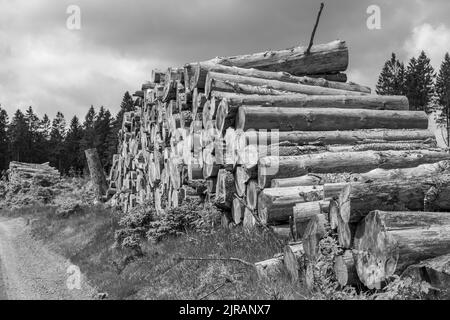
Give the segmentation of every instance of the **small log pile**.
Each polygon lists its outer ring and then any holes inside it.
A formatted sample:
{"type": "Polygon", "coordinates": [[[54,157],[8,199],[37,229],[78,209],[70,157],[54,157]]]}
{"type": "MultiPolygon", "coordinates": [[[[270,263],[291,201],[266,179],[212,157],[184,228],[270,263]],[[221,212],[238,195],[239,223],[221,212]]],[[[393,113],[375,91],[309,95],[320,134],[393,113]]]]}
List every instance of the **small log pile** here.
{"type": "Polygon", "coordinates": [[[35,184],[43,186],[49,186],[54,184],[59,180],[60,176],[59,171],[55,168],[50,166],[48,162],[41,164],[26,163],[14,161],[9,163],[9,169],[8,178],[9,182],[22,185],[25,183],[29,185],[35,184]]]}

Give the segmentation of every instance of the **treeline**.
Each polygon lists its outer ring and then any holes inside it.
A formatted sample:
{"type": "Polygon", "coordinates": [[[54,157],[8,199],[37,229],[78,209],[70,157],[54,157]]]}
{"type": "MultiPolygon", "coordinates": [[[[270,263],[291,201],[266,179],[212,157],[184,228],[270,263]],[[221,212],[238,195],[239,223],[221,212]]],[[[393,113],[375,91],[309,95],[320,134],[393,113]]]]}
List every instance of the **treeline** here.
{"type": "Polygon", "coordinates": [[[103,165],[108,173],[111,164],[112,154],[117,153],[118,141],[118,132],[121,128],[124,112],[134,110],[134,103],[130,93],[125,92],[118,114],[114,117],[110,111],[102,106],[97,111],[92,105],[82,121],[75,115],[68,123],[62,113],[58,112],[52,120],[45,114],[42,118],[38,117],[30,105],[23,113],[19,108],[9,120],[7,112],[0,107],[0,170],[7,170],[10,160],[34,163],[41,163],[48,162],[62,173],[68,175],[80,175],[87,172],[87,164],[85,159],[84,150],[91,148],[97,148],[103,165]]]}

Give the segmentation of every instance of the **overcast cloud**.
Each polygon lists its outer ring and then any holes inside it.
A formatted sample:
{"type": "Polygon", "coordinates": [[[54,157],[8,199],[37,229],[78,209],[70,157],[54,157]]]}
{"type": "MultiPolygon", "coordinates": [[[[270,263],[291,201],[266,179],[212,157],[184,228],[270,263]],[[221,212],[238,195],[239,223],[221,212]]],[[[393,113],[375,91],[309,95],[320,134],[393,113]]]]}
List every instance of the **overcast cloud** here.
{"type": "MultiPolygon", "coordinates": [[[[308,0],[183,0],[120,1],[115,0],[67,1],[63,0],[0,0],[0,103],[11,115],[14,110],[32,105],[41,116],[45,113],[52,117],[60,110],[69,118],[74,115],[83,116],[92,103],[96,107],[103,105],[117,112],[124,91],[134,92],[148,78],[153,68],[165,68],[222,56],[284,48],[307,43],[320,2],[308,0]],[[67,7],[71,4],[81,7],[81,30],[66,29],[67,7]]],[[[428,53],[434,66],[438,67],[446,51],[450,51],[450,25],[448,18],[450,2],[446,0],[423,1],[349,0],[328,0],[316,36],[316,43],[342,39],[347,41],[350,51],[349,80],[374,87],[380,70],[385,60],[395,51],[404,61],[423,50],[428,53]],[[366,9],[371,3],[381,7],[381,30],[369,30],[366,26],[366,9]]]]}

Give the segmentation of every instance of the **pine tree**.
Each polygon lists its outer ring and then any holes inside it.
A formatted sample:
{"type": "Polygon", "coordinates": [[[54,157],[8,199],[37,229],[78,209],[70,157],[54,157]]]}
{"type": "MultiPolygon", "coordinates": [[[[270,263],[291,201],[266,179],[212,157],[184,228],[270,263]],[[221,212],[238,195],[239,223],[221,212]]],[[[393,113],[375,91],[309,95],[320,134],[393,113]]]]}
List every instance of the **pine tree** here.
{"type": "Polygon", "coordinates": [[[422,51],[417,59],[413,58],[410,61],[406,73],[406,92],[410,105],[410,110],[423,110],[427,112],[430,112],[427,107],[433,94],[435,73],[433,68],[431,65],[430,60],[426,55],[424,51],[422,51]]]}
{"type": "Polygon", "coordinates": [[[0,170],[6,170],[8,167],[9,158],[8,143],[7,127],[8,125],[8,116],[6,110],[2,109],[0,104],[0,170]]]}
{"type": "Polygon", "coordinates": [[[436,83],[435,88],[437,100],[437,122],[446,129],[447,137],[447,144],[450,140],[450,56],[448,52],[447,52],[441,65],[438,75],[436,79],[436,83]]]}
{"type": "Polygon", "coordinates": [[[404,64],[399,61],[396,57],[395,53],[392,52],[391,59],[387,61],[384,65],[378,80],[376,87],[376,93],[382,95],[403,95],[406,93],[405,82],[405,69],[404,64]]]}
{"type": "Polygon", "coordinates": [[[12,160],[25,162],[30,161],[29,157],[28,142],[28,125],[24,115],[21,110],[18,109],[15,113],[8,127],[9,152],[12,160]]]}
{"type": "Polygon", "coordinates": [[[108,142],[107,140],[112,130],[112,121],[110,112],[101,106],[94,123],[95,137],[95,148],[97,148],[100,158],[101,162],[106,169],[108,169],[110,165],[111,159],[109,159],[108,148],[108,142]]]}

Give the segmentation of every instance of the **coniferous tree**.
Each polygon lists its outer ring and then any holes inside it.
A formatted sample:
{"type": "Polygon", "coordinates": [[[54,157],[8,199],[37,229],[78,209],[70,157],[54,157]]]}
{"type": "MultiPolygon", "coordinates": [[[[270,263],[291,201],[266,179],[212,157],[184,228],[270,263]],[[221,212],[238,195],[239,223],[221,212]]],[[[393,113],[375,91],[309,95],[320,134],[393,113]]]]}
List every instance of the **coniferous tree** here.
{"type": "Polygon", "coordinates": [[[448,52],[447,52],[442,63],[438,74],[436,79],[435,92],[436,90],[437,103],[434,105],[437,105],[437,122],[446,129],[446,135],[447,145],[450,141],[450,56],[448,52]]]}
{"type": "Polygon", "coordinates": [[[382,95],[403,95],[406,93],[405,80],[405,69],[404,64],[397,59],[395,53],[392,52],[391,59],[387,61],[384,65],[378,80],[376,87],[376,93],[382,95]]]}
{"type": "Polygon", "coordinates": [[[406,92],[410,105],[410,110],[422,110],[428,112],[430,112],[427,107],[433,94],[435,73],[433,68],[431,65],[430,60],[426,55],[424,51],[422,51],[417,59],[416,58],[412,58],[409,63],[406,72],[406,92]]]}
{"type": "Polygon", "coordinates": [[[7,127],[8,125],[8,116],[6,110],[2,109],[0,104],[0,170],[6,170],[8,167],[9,156],[8,143],[7,127]]]}

